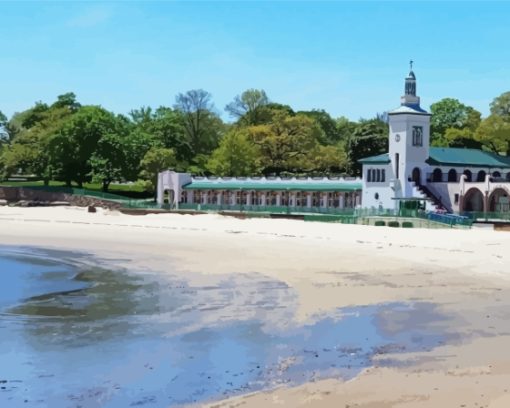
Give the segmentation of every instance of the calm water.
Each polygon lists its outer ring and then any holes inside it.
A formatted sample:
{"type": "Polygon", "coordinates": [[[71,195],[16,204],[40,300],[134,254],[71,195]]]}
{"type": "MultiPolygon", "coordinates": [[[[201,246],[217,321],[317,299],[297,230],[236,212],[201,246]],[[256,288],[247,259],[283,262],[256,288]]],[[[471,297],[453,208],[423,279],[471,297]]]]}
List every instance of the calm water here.
{"type": "Polygon", "coordinates": [[[240,274],[235,279],[220,277],[208,286],[193,286],[178,276],[163,281],[156,275],[130,273],[85,266],[86,255],[36,250],[2,248],[0,255],[0,407],[123,407],[136,406],[159,407],[177,406],[196,401],[215,399],[287,383],[294,384],[330,377],[350,378],[371,363],[374,354],[429,349],[445,340],[434,326],[445,319],[429,303],[395,304],[338,310],[338,318],[328,318],[306,327],[291,324],[297,300],[292,290],[282,283],[253,274],[240,274]]]}

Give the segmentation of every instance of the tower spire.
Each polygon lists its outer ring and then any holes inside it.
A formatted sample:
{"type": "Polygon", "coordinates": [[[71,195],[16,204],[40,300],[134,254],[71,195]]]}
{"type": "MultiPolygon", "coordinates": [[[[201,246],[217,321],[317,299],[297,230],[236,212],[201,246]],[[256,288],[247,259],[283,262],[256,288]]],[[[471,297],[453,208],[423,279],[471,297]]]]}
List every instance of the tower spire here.
{"type": "Polygon", "coordinates": [[[410,106],[412,107],[417,106],[419,107],[420,102],[420,98],[416,94],[416,78],[413,69],[414,60],[409,61],[410,70],[409,74],[405,79],[405,90],[404,94],[401,98],[401,105],[410,106]]]}

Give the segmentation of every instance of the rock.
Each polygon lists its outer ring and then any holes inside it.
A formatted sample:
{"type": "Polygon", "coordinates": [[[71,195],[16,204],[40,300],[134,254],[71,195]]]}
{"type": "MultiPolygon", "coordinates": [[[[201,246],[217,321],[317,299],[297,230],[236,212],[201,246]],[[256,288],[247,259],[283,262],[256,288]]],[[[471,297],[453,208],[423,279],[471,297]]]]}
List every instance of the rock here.
{"type": "Polygon", "coordinates": [[[88,212],[91,213],[96,213],[97,210],[96,209],[93,205],[89,205],[88,208],[88,212]]]}

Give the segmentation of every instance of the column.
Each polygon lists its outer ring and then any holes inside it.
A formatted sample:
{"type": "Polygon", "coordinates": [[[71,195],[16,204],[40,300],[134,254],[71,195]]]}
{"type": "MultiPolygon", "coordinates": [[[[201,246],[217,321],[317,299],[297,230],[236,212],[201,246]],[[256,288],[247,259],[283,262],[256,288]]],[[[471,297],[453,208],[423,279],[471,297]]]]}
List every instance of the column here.
{"type": "Polygon", "coordinates": [[[217,198],[217,200],[216,204],[218,205],[222,205],[223,199],[223,191],[218,191],[217,198]]]}
{"type": "Polygon", "coordinates": [[[290,196],[290,201],[291,199],[290,206],[295,207],[297,206],[297,202],[296,204],[297,198],[297,194],[296,192],[292,192],[290,196]]]}
{"type": "Polygon", "coordinates": [[[345,193],[340,193],[339,202],[339,209],[344,209],[345,207],[345,193]]]}
{"type": "Polygon", "coordinates": [[[158,176],[157,196],[157,203],[161,205],[164,201],[164,197],[163,180],[163,173],[159,173],[158,176]]]}
{"type": "Polygon", "coordinates": [[[247,206],[251,206],[252,204],[252,192],[250,191],[248,191],[246,197],[246,204],[247,206]]]}
{"type": "Polygon", "coordinates": [[[261,195],[261,206],[265,206],[267,205],[267,201],[266,192],[262,192],[261,195]]]}
{"type": "Polygon", "coordinates": [[[277,192],[276,201],[276,206],[281,206],[281,192],[277,192]]]}
{"type": "Polygon", "coordinates": [[[311,208],[312,206],[312,192],[306,192],[306,206],[307,208],[311,208]]]}
{"type": "Polygon", "coordinates": [[[355,196],[355,205],[357,208],[360,204],[360,198],[361,198],[359,193],[356,193],[355,196]]]}
{"type": "Polygon", "coordinates": [[[186,194],[187,196],[187,203],[189,204],[193,204],[194,202],[193,198],[194,194],[194,190],[187,190],[186,194]]]}
{"type": "Polygon", "coordinates": [[[324,208],[328,208],[328,193],[323,193],[322,195],[321,193],[322,203],[322,207],[324,208]]]}
{"type": "Polygon", "coordinates": [[[207,204],[208,198],[208,191],[203,191],[202,194],[202,201],[201,199],[202,204],[207,204]]]}

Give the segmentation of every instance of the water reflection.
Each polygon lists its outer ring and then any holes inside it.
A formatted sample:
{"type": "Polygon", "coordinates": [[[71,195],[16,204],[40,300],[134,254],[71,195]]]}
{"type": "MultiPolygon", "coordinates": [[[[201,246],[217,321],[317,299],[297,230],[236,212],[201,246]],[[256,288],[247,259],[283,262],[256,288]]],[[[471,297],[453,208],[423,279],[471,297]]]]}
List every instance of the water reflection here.
{"type": "Polygon", "coordinates": [[[351,377],[371,363],[373,356],[390,352],[427,349],[444,340],[442,326],[445,318],[430,304],[393,304],[340,310],[340,319],[328,318],[307,326],[291,326],[297,300],[292,290],[284,284],[256,274],[239,274],[234,277],[220,277],[206,286],[193,286],[179,276],[162,279],[157,275],[131,273],[87,266],[78,261],[83,254],[46,252],[14,253],[3,251],[0,255],[0,273],[4,283],[0,292],[0,406],[103,407],[120,407],[137,406],[166,407],[257,390],[282,384],[295,384],[327,377],[351,377]]]}

